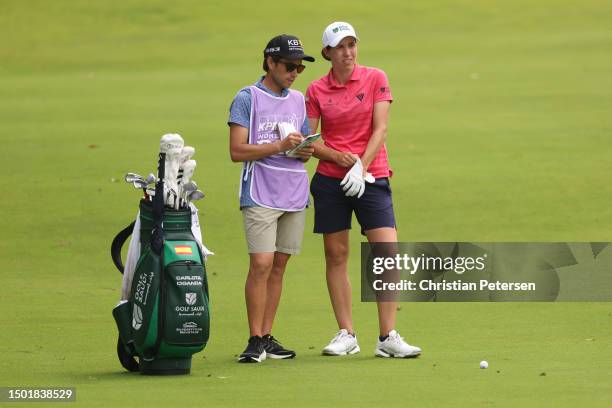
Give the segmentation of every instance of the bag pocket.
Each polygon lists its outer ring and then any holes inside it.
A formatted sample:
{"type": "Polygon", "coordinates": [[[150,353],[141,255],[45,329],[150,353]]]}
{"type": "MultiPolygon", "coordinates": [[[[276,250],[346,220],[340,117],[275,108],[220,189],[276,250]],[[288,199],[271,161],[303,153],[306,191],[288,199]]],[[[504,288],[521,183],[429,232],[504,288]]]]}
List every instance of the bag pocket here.
{"type": "Polygon", "coordinates": [[[159,256],[152,251],[150,247],[145,249],[141,257],[134,273],[129,304],[133,306],[131,312],[132,318],[131,325],[132,335],[136,349],[141,353],[154,345],[158,336],[158,320],[157,316],[161,269],[159,256]]]}
{"type": "Polygon", "coordinates": [[[209,305],[203,264],[188,260],[180,260],[167,265],[165,269],[165,288],[164,293],[165,297],[164,326],[164,340],[169,344],[190,346],[203,344],[208,340],[209,326],[209,305]]]}
{"type": "Polygon", "coordinates": [[[127,346],[132,346],[133,341],[132,330],[132,311],[133,307],[131,302],[127,301],[123,301],[113,309],[112,313],[116,323],[119,333],[119,335],[123,343],[127,346]]]}

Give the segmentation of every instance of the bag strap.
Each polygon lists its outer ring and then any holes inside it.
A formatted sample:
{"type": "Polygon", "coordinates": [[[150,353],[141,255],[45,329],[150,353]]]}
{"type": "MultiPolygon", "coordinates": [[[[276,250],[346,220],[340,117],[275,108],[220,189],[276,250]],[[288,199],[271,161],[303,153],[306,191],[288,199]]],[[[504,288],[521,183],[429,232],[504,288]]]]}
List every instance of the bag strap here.
{"type": "Polygon", "coordinates": [[[136,221],[133,221],[116,235],[111,244],[111,257],[115,266],[120,272],[122,275],[124,272],[124,266],[121,257],[121,251],[123,246],[127,239],[132,233],[136,221]]]}
{"type": "Polygon", "coordinates": [[[151,355],[155,356],[158,354],[164,335],[165,305],[166,289],[163,250],[165,238],[163,228],[163,219],[165,210],[164,193],[166,153],[160,152],[158,164],[158,180],[156,184],[156,193],[153,198],[152,207],[152,212],[154,225],[151,236],[150,247],[153,253],[158,254],[160,265],[160,287],[159,291],[160,301],[160,307],[158,308],[157,325],[157,338],[155,343],[149,351],[151,355]]]}

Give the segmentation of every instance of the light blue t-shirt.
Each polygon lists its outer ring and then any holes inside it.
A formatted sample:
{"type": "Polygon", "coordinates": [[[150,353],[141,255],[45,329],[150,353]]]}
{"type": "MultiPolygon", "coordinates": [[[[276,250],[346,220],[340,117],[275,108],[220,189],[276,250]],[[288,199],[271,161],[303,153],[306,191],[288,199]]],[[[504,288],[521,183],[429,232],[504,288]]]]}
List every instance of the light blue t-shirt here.
{"type": "MultiPolygon", "coordinates": [[[[230,113],[228,121],[228,126],[232,123],[250,129],[251,97],[251,92],[249,88],[245,87],[238,92],[230,106],[230,113]]],[[[250,195],[251,177],[250,172],[246,180],[241,179],[242,187],[242,193],[240,199],[240,208],[249,207],[254,207],[258,206],[252,199],[250,195]]],[[[279,97],[286,97],[289,93],[288,89],[282,89],[280,95],[272,91],[262,83],[264,76],[262,76],[255,86],[269,94],[279,97]]],[[[305,117],[300,132],[304,135],[310,135],[310,130],[307,118],[305,117]]]]}

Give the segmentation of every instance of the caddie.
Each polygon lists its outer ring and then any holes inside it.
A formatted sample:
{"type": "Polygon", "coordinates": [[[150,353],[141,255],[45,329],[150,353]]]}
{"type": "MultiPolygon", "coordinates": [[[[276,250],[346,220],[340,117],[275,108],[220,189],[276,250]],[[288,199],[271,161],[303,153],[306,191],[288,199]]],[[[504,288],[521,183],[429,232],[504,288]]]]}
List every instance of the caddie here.
{"type": "Polygon", "coordinates": [[[312,156],[314,147],[305,147],[288,157],[286,152],[299,145],[309,130],[303,93],[289,88],[304,69],[303,61],[314,62],[314,58],[305,54],[300,40],[295,36],[283,34],[272,38],[264,49],[263,69],[266,73],[255,84],[242,88],[232,101],[228,123],[230,130],[230,153],[232,162],[243,162],[240,183],[240,203],[250,261],[245,288],[245,296],[250,337],[246,348],[237,361],[245,363],[261,363],[266,357],[282,359],[295,357],[295,352],[285,348],[271,334],[274,319],[281,296],[282,282],[287,263],[291,255],[300,253],[305,221],[305,210],[308,204],[308,176],[303,164],[312,156]]]}

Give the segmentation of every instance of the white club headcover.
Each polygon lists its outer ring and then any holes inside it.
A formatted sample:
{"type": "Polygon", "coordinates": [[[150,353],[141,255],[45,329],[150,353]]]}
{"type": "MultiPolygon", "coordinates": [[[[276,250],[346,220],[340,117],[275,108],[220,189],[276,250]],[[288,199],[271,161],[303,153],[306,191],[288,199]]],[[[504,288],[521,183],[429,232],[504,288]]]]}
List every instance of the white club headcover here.
{"type": "Polygon", "coordinates": [[[160,153],[167,153],[171,150],[179,149],[179,152],[183,148],[184,144],[184,140],[182,138],[179,134],[174,134],[170,133],[162,136],[160,143],[160,153]]]}
{"type": "Polygon", "coordinates": [[[187,162],[192,158],[195,153],[195,149],[190,146],[184,146],[181,151],[179,158],[179,168],[177,176],[177,191],[178,197],[183,198],[184,194],[183,193],[183,185],[190,180],[184,180],[184,167],[187,162]]]}
{"type": "Polygon", "coordinates": [[[164,197],[166,200],[166,205],[175,206],[178,195],[178,190],[177,177],[180,164],[179,160],[184,144],[183,138],[178,134],[165,134],[160,141],[160,152],[166,153],[165,166],[164,191],[164,197]]]}
{"type": "MultiPolygon", "coordinates": [[[[187,190],[184,187],[190,184],[195,170],[196,164],[197,164],[195,160],[188,160],[182,165],[183,171],[182,180],[182,184],[180,187],[179,196],[183,201],[187,200],[186,194],[187,190]]],[[[190,192],[198,188],[196,187],[189,191],[190,192]]]]}
{"type": "Polygon", "coordinates": [[[187,183],[192,179],[197,162],[194,160],[188,160],[182,165],[183,171],[183,184],[187,183]]]}
{"type": "Polygon", "coordinates": [[[182,165],[193,157],[195,153],[195,148],[191,146],[184,146],[181,151],[179,160],[181,165],[180,167],[182,168],[182,165]]]}

